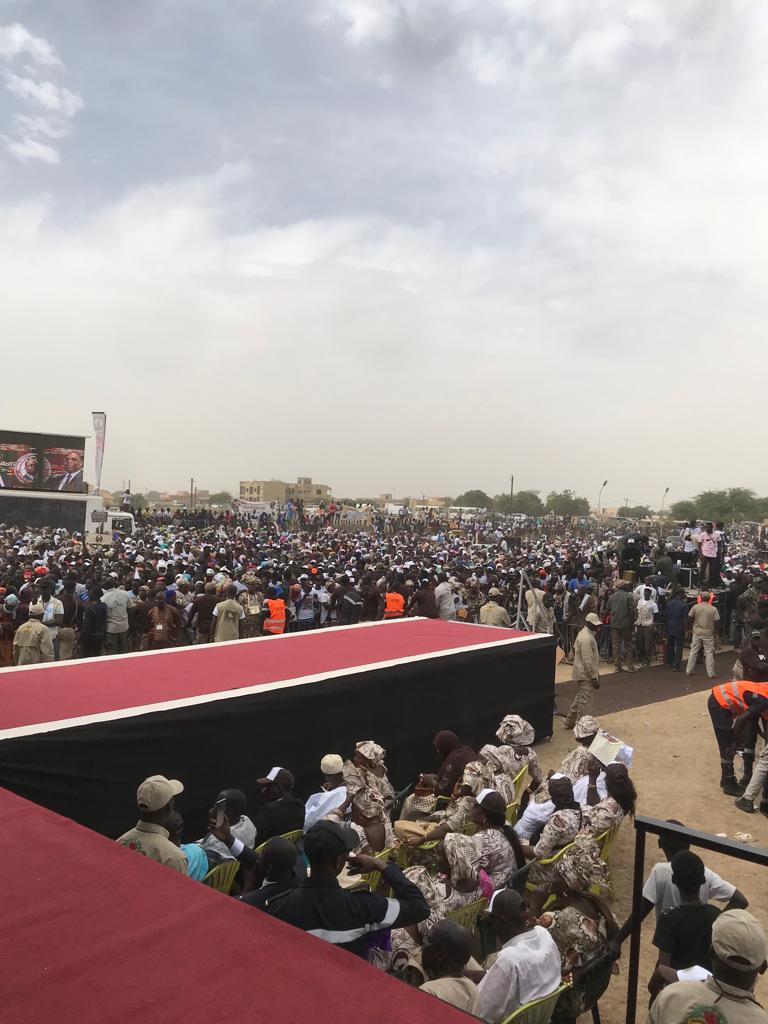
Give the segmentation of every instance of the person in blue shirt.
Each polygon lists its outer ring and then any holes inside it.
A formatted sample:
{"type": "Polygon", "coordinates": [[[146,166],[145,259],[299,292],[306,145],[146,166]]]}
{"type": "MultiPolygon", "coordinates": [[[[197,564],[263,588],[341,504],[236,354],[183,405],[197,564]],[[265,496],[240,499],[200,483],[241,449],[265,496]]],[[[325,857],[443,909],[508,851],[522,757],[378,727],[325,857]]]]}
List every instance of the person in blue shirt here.
{"type": "Polygon", "coordinates": [[[668,667],[678,672],[682,671],[682,662],[683,644],[686,631],[689,608],[682,589],[676,588],[671,598],[667,603],[665,613],[667,640],[665,661],[668,667]]]}

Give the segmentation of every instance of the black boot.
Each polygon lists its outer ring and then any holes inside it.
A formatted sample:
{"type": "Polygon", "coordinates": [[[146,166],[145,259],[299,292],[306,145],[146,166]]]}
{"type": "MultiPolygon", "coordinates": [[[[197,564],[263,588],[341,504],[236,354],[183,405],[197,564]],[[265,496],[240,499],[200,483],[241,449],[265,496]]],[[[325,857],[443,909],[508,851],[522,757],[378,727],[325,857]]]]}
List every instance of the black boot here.
{"type": "Polygon", "coordinates": [[[741,785],[734,776],[721,782],[721,787],[725,795],[734,796],[741,796],[747,786],[741,785]]]}

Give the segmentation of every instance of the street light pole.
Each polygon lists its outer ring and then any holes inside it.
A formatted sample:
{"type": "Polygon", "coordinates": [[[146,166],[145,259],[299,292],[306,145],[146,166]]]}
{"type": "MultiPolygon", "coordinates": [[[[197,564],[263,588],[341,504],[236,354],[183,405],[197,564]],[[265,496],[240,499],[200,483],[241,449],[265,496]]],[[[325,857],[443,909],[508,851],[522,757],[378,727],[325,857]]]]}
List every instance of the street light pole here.
{"type": "Polygon", "coordinates": [[[514,475],[511,475],[510,480],[510,513],[512,512],[512,508],[514,497],[514,475]]]}
{"type": "Polygon", "coordinates": [[[607,478],[603,483],[600,489],[598,498],[597,509],[598,516],[600,515],[601,509],[601,499],[603,491],[608,482],[607,478]]]}
{"type": "Polygon", "coordinates": [[[664,509],[665,501],[670,488],[667,486],[663,494],[660,512],[660,532],[663,540],[664,509]]]}

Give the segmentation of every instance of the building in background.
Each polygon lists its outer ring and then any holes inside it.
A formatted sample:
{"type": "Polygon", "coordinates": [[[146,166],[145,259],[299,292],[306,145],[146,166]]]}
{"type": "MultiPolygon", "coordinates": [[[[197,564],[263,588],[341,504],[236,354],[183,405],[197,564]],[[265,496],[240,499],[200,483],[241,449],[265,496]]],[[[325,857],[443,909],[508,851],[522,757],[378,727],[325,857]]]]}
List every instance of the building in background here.
{"type": "Polygon", "coordinates": [[[315,483],[308,477],[299,477],[295,484],[277,480],[260,480],[240,481],[239,498],[246,501],[265,502],[275,501],[284,505],[288,500],[295,501],[300,500],[306,504],[314,504],[332,499],[332,490],[328,485],[315,483]]]}

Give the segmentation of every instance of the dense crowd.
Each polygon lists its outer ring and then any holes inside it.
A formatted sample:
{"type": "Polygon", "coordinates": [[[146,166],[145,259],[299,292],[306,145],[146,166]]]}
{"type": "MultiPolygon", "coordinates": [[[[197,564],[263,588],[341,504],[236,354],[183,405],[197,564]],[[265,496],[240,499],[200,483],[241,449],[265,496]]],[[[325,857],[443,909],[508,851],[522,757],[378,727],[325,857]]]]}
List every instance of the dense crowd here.
{"type": "MultiPolygon", "coordinates": [[[[359,741],[347,757],[331,752],[319,758],[317,791],[300,799],[289,768],[275,766],[257,781],[260,799],[251,819],[244,792],[229,788],[213,797],[208,833],[196,842],[182,844],[183,783],[153,775],[137,788],[138,822],[118,842],[196,880],[232,864],[236,895],[244,903],[368,961],[370,965],[493,1024],[534,1000],[552,997],[555,1024],[572,1020],[591,1005],[598,973],[606,983],[634,920],[617,923],[604,897],[610,889],[609,843],[624,819],[634,815],[637,796],[628,771],[633,752],[617,740],[607,754],[598,747],[603,733],[593,716],[581,717],[574,728],[575,747],[545,776],[533,746],[534,731],[526,720],[511,713],[502,720],[492,741],[475,751],[450,731],[439,731],[433,741],[435,764],[399,793],[392,783],[385,750],[372,739],[359,741]]],[[[642,918],[654,911],[657,964],[649,983],[654,1024],[679,1020],[664,1011],[684,996],[713,999],[746,1010],[739,1021],[766,1020],[751,991],[765,960],[765,937],[741,891],[709,870],[683,839],[660,842],[666,861],[654,866],[643,888],[642,918]],[[723,912],[709,900],[726,904],[723,912]]]]}
{"type": "MultiPolygon", "coordinates": [[[[343,625],[414,615],[503,626],[515,625],[556,634],[570,661],[578,633],[597,616],[600,656],[630,668],[651,661],[680,626],[669,629],[665,606],[690,567],[698,565],[702,583],[717,594],[722,626],[738,647],[765,597],[766,585],[759,535],[747,534],[734,541],[711,524],[687,524],[670,539],[648,537],[630,524],[620,534],[584,520],[579,526],[553,517],[545,521],[482,515],[457,520],[435,511],[392,517],[372,515],[364,530],[343,529],[339,511],[306,514],[299,508],[261,516],[157,510],[138,518],[136,531],[91,551],[82,536],[59,529],[25,529],[0,526],[0,656],[1,665],[90,656],[343,625]],[[610,601],[622,577],[633,578],[635,604],[617,617],[610,601]]],[[[679,668],[683,648],[674,642],[665,650],[670,665],[679,668]]]]}

